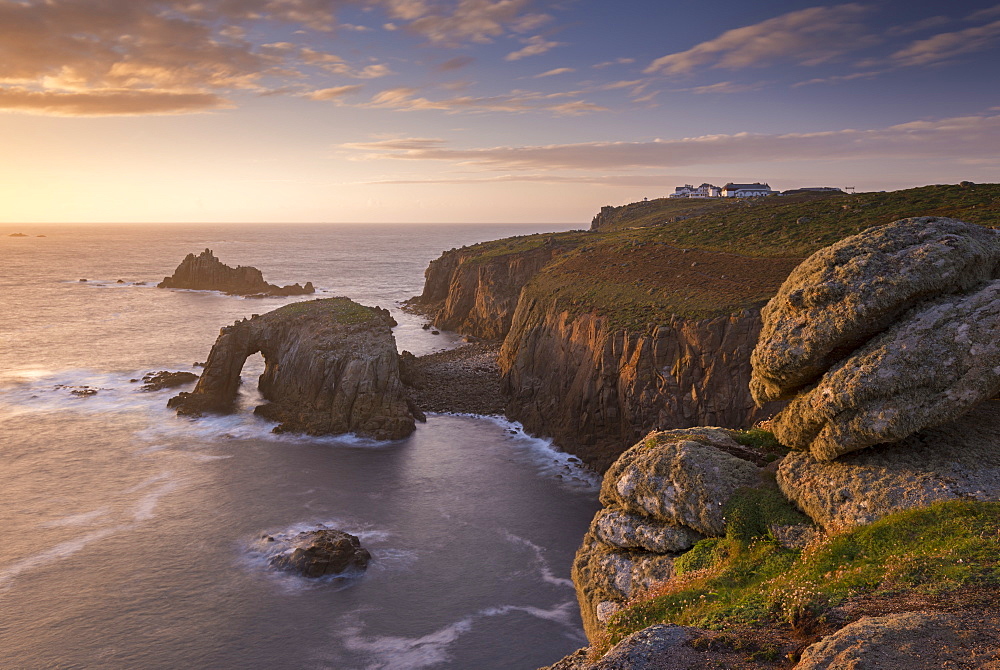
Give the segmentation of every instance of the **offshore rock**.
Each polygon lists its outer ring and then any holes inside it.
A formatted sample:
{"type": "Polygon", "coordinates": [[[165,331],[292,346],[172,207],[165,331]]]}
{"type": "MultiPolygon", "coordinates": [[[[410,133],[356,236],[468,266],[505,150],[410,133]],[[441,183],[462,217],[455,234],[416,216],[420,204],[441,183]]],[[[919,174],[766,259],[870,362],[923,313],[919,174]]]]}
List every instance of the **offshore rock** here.
{"type": "Polygon", "coordinates": [[[289,541],[289,548],[269,559],[269,564],[274,568],[299,574],[312,578],[365,571],[371,558],[370,552],[362,547],[358,537],[333,528],[301,532],[289,541]]]}
{"type": "Polygon", "coordinates": [[[210,249],[205,249],[200,255],[188,254],[170,277],[166,277],[156,287],[201,290],[215,290],[234,295],[259,296],[285,296],[311,294],[316,291],[310,281],[301,287],[298,283],[283,287],[270,284],[264,281],[261,271],[254,267],[246,266],[229,267],[217,259],[210,249]]]}
{"type": "Polygon", "coordinates": [[[896,444],[880,446],[849,454],[832,462],[821,462],[804,452],[792,452],[783,458],[777,472],[777,481],[782,493],[818,524],[827,528],[840,528],[871,523],[886,515],[905,509],[924,507],[941,500],[970,499],[982,501],[1000,501],[1000,400],[991,400],[982,404],[966,416],[952,423],[922,431],[896,444]]]}
{"type": "Polygon", "coordinates": [[[276,431],[295,431],[314,435],[352,433],[380,440],[402,439],[416,428],[399,377],[399,359],[390,327],[395,323],[386,310],[361,306],[344,297],[295,303],[223,328],[205,364],[204,371],[194,390],[171,398],[167,406],[176,407],[179,414],[199,415],[205,412],[230,412],[240,384],[240,372],[247,357],[259,351],[265,359],[265,370],[259,379],[260,392],[269,403],[256,408],[256,413],[280,423],[276,431]]]}
{"type": "Polygon", "coordinates": [[[1000,345],[995,334],[1000,330],[1000,281],[993,281],[966,295],[950,295],[922,303],[902,317],[900,321],[830,369],[815,387],[797,396],[772,423],[774,434],[784,445],[809,450],[816,459],[827,460],[876,444],[896,442],[922,429],[952,421],[985,400],[1000,394],[1000,345]]]}
{"type": "Polygon", "coordinates": [[[643,332],[624,332],[596,315],[552,311],[550,301],[529,296],[526,291],[517,307],[511,330],[501,349],[499,361],[509,417],[522,423],[529,432],[553,437],[560,446],[602,472],[626,449],[649,431],[703,425],[742,427],[772,415],[776,406],[756,407],[748,389],[751,372],[749,359],[761,325],[758,311],[748,309],[736,315],[694,320],[676,316],[643,332]]]}
{"type": "Polygon", "coordinates": [[[605,473],[600,496],[603,505],[650,517],[665,524],[685,526],[707,536],[722,537],[726,531],[722,508],[739,488],[759,486],[762,482],[759,469],[751,463],[727,453],[728,449],[739,447],[725,430],[717,428],[694,428],[651,433],[641,442],[627,450],[605,473]]]}
{"type": "Polygon", "coordinates": [[[199,375],[189,372],[180,372],[160,371],[158,372],[149,372],[141,378],[142,385],[141,391],[150,392],[183,385],[197,380],[199,375]]]}
{"type": "Polygon", "coordinates": [[[753,373],[750,390],[758,403],[789,397],[797,390],[815,381],[832,365],[873,336],[888,328],[905,312],[928,298],[969,290],[995,277],[1000,263],[1000,232],[948,218],[916,217],[874,227],[818,251],[796,268],[762,312],[764,323],[759,342],[752,355],[753,373]]]}

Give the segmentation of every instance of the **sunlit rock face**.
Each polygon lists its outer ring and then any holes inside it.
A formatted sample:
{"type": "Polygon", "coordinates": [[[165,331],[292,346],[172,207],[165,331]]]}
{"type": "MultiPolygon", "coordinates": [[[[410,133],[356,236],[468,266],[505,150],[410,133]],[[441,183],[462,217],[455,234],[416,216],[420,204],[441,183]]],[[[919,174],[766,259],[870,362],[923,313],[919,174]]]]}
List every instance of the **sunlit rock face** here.
{"type": "Polygon", "coordinates": [[[205,364],[204,372],[194,390],[171,398],[168,405],[187,415],[230,411],[240,386],[240,373],[247,357],[260,351],[267,365],[259,380],[259,390],[269,403],[258,407],[255,412],[278,423],[277,431],[295,431],[314,435],[352,433],[381,440],[401,439],[413,432],[415,426],[399,376],[399,359],[391,329],[395,324],[387,310],[361,306],[345,298],[332,298],[292,304],[223,328],[205,364]]]}
{"type": "Polygon", "coordinates": [[[301,287],[298,283],[282,287],[267,283],[259,269],[248,266],[229,267],[216,258],[210,249],[205,249],[200,255],[188,254],[170,277],[166,277],[157,287],[202,290],[215,290],[236,295],[274,295],[283,296],[311,294],[316,291],[310,281],[301,287]]]}
{"type": "Polygon", "coordinates": [[[751,391],[758,402],[791,397],[791,402],[771,423],[776,436],[786,445],[809,451],[815,459],[826,460],[877,444],[897,442],[925,428],[951,422],[1000,392],[1000,349],[995,336],[1000,319],[1000,232],[946,218],[918,217],[872,228],[818,252],[795,269],[763,311],[762,333],[752,356],[751,391]]]}

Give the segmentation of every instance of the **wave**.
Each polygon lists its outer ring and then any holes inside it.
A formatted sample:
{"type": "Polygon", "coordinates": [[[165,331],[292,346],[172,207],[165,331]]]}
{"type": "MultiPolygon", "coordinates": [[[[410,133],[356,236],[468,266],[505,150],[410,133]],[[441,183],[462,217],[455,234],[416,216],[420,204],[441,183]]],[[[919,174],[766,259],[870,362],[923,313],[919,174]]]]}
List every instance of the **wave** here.
{"type": "Polygon", "coordinates": [[[523,546],[531,550],[534,555],[533,562],[538,572],[538,575],[542,581],[556,586],[563,587],[573,590],[575,589],[573,582],[569,579],[555,576],[548,561],[545,557],[543,548],[527,539],[513,534],[508,531],[504,531],[504,535],[509,542],[523,546]]]}

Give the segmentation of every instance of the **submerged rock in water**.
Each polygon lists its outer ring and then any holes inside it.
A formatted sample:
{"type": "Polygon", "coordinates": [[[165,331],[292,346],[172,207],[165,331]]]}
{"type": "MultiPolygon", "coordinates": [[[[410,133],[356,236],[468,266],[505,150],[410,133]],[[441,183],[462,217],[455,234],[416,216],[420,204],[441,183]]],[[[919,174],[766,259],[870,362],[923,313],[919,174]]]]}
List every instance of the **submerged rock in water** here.
{"type": "Polygon", "coordinates": [[[181,372],[160,371],[148,373],[142,377],[142,391],[149,392],[183,385],[197,380],[199,375],[189,372],[181,372]]]}
{"type": "Polygon", "coordinates": [[[200,255],[188,254],[170,277],[165,277],[157,288],[173,288],[203,290],[216,290],[235,295],[243,295],[259,297],[268,296],[285,296],[311,294],[316,291],[310,281],[301,287],[298,283],[282,287],[265,282],[261,271],[254,267],[246,266],[229,267],[221,262],[210,249],[205,249],[200,255]]]}
{"type": "Polygon", "coordinates": [[[361,546],[359,538],[343,531],[332,529],[320,529],[302,532],[288,540],[289,548],[281,553],[269,558],[269,564],[274,568],[299,574],[311,578],[360,572],[366,569],[371,559],[370,552],[361,546]]]}

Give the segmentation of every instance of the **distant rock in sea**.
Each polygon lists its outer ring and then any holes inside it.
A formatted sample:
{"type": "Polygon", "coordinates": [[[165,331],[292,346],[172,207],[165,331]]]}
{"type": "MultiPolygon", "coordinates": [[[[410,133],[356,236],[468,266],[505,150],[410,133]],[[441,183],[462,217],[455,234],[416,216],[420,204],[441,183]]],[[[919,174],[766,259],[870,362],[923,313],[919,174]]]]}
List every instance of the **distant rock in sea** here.
{"type": "Polygon", "coordinates": [[[312,283],[308,281],[303,287],[297,283],[283,287],[266,283],[259,269],[249,266],[229,267],[221,262],[210,249],[205,249],[200,255],[188,254],[170,277],[165,277],[157,288],[174,288],[200,290],[216,290],[230,294],[256,297],[301,295],[314,293],[315,289],[312,283]]]}
{"type": "Polygon", "coordinates": [[[286,548],[280,553],[271,557],[268,562],[272,567],[285,571],[296,573],[306,577],[317,578],[329,575],[357,574],[365,570],[371,558],[369,551],[362,547],[357,537],[339,530],[323,528],[321,529],[302,532],[290,538],[266,536],[264,540],[275,542],[286,548]]]}
{"type": "Polygon", "coordinates": [[[23,233],[13,233],[8,235],[10,237],[28,237],[28,235],[23,233]]]}

